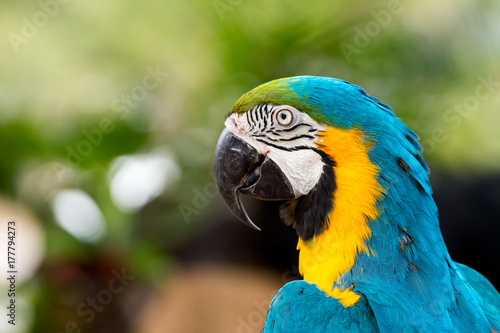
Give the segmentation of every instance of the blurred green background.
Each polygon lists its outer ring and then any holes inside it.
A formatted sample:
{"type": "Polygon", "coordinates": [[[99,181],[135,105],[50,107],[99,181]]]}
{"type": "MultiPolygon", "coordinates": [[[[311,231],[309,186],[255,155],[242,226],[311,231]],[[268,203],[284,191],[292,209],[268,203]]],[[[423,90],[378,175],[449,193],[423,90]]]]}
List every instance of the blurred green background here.
{"type": "MultiPolygon", "coordinates": [[[[180,265],[172,249],[184,246],[225,211],[215,191],[212,175],[213,152],[226,115],[238,97],[255,86],[275,78],[305,74],[337,77],[353,82],[392,106],[398,116],[419,134],[434,178],[443,175],[469,179],[500,173],[500,2],[459,0],[320,2],[223,0],[217,1],[96,1],[62,0],[20,1],[4,0],[0,5],[0,192],[1,242],[6,240],[6,223],[10,219],[18,220],[17,326],[8,325],[2,310],[0,332],[132,332],[150,296],[180,265]],[[122,281],[126,292],[109,293],[109,283],[124,270],[131,279],[122,281]],[[107,306],[96,305],[92,313],[87,297],[100,297],[107,306]]],[[[4,305],[9,301],[3,290],[0,300],[4,305]]]]}

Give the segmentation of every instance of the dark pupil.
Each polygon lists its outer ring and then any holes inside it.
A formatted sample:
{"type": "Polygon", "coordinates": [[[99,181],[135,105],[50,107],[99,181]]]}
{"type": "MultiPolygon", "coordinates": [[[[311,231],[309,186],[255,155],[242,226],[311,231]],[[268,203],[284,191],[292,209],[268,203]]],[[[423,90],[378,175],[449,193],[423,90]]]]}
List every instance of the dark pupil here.
{"type": "Polygon", "coordinates": [[[281,113],[281,117],[283,121],[284,120],[287,118],[287,115],[284,113],[281,113]]]}

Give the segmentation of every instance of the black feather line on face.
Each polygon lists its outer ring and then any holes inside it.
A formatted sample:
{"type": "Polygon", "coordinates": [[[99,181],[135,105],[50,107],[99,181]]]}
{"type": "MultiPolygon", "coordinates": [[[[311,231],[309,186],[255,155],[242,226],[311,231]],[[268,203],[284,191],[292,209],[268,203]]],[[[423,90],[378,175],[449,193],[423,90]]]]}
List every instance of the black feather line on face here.
{"type": "Polygon", "coordinates": [[[256,138],[256,141],[260,142],[278,149],[285,151],[296,151],[301,150],[312,149],[311,147],[307,146],[301,146],[289,147],[285,147],[273,144],[265,140],[258,138],[256,138]]]}
{"type": "MultiPolygon", "coordinates": [[[[311,127],[313,130],[312,125],[304,123],[298,123],[292,127],[285,129],[279,129],[275,131],[280,132],[289,132],[294,130],[302,126],[311,127]]],[[[315,129],[314,129],[315,131],[317,130],[315,129]]]]}
{"type": "Polygon", "coordinates": [[[305,134],[297,135],[293,137],[290,138],[276,139],[266,136],[268,135],[262,134],[258,134],[254,135],[251,136],[255,137],[259,137],[264,138],[271,141],[276,142],[289,142],[304,138],[305,138],[313,140],[317,137],[311,135],[305,134]]]}
{"type": "Polygon", "coordinates": [[[321,156],[324,164],[323,172],[317,184],[308,194],[297,199],[288,201],[280,207],[280,216],[283,222],[294,227],[299,237],[305,241],[310,240],[313,236],[321,234],[327,228],[329,223],[328,216],[334,208],[333,205],[333,200],[336,188],[336,184],[334,168],[336,164],[334,160],[324,152],[318,149],[310,148],[321,156]]]}

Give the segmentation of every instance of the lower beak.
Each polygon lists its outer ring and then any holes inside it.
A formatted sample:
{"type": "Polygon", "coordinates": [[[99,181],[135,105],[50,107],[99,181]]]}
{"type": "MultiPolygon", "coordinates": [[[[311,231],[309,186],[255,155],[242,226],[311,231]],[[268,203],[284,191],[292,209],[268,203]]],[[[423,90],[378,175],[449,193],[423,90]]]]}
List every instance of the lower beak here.
{"type": "Polygon", "coordinates": [[[236,136],[225,127],[220,137],[216,148],[215,155],[214,170],[216,183],[220,194],[227,208],[241,221],[256,230],[260,230],[251,220],[245,210],[241,202],[240,193],[263,200],[289,200],[295,198],[294,189],[285,175],[274,161],[266,156],[260,153],[249,144],[236,136]]]}

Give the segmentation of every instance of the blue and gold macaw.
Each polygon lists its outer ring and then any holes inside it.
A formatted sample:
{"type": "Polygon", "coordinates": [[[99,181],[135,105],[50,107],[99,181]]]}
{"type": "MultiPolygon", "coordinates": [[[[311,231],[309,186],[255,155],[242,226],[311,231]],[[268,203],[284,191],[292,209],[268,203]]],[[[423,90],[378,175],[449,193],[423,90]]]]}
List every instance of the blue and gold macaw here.
{"type": "Polygon", "coordinates": [[[390,107],[349,82],[326,77],[300,76],[271,81],[248,92],[237,101],[227,119],[216,149],[215,160],[215,173],[218,189],[226,205],[239,219],[253,228],[258,229],[247,215],[240,201],[240,193],[264,200],[283,200],[279,215],[285,223],[294,227],[298,235],[299,268],[304,280],[287,283],[275,296],[270,306],[263,332],[303,333],[338,332],[500,332],[500,295],[482,275],[472,269],[451,260],[439,229],[438,214],[428,177],[429,169],[421,156],[422,148],[417,141],[419,137],[397,118],[390,107]]]}

